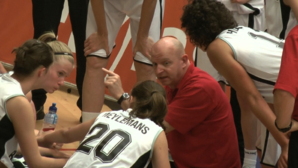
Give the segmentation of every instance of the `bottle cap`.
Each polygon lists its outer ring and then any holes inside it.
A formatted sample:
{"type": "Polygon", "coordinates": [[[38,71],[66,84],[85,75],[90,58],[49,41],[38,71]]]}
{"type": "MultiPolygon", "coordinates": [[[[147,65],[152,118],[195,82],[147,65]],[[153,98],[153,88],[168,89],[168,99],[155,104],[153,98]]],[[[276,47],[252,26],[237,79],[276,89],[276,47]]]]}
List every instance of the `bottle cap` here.
{"type": "Polygon", "coordinates": [[[49,107],[49,111],[57,112],[57,110],[56,103],[52,103],[52,106],[49,107]]]}

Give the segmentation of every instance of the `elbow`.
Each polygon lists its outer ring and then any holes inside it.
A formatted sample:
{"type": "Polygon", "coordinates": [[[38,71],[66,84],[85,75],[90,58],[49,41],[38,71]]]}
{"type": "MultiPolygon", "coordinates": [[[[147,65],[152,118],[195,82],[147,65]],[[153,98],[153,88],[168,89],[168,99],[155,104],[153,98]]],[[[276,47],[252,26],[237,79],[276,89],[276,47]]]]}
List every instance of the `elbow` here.
{"type": "Polygon", "coordinates": [[[27,162],[28,167],[33,168],[40,168],[44,167],[44,163],[43,159],[40,155],[36,158],[33,159],[35,160],[30,160],[28,161],[25,157],[26,160],[26,164],[27,162]]]}
{"type": "Polygon", "coordinates": [[[250,107],[255,107],[265,102],[264,98],[259,94],[246,93],[244,94],[237,94],[238,101],[243,103],[240,104],[250,107]]]}
{"type": "Polygon", "coordinates": [[[60,135],[61,133],[61,138],[62,136],[64,140],[62,140],[64,141],[60,143],[68,143],[72,142],[72,140],[71,136],[69,132],[70,128],[65,128],[62,130],[61,131],[60,135]]]}

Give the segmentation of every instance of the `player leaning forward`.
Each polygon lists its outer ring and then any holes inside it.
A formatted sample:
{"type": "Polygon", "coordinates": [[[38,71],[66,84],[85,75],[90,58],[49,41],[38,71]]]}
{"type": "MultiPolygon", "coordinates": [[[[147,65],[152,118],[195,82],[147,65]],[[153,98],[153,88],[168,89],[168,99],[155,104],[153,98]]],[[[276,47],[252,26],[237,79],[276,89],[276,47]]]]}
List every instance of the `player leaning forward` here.
{"type": "MultiPolygon", "coordinates": [[[[211,0],[194,0],[185,6],[183,15],[181,19],[183,28],[185,28],[186,32],[190,37],[190,41],[206,52],[212,64],[216,69],[230,84],[236,90],[241,109],[242,122],[242,126],[246,148],[255,149],[255,145],[249,147],[248,140],[257,140],[252,129],[256,125],[253,121],[254,114],[263,124],[260,128],[261,132],[258,138],[257,148],[263,151],[261,161],[262,167],[271,166],[275,166],[278,160],[279,167],[286,166],[288,145],[288,139],[281,133],[277,129],[274,125],[275,115],[270,107],[273,103],[273,88],[279,72],[281,58],[284,41],[274,37],[264,32],[256,31],[247,27],[238,26],[228,10],[219,2],[211,0]],[[280,156],[280,148],[276,142],[277,141],[281,146],[282,151],[280,156]],[[272,134],[268,134],[265,125],[272,134]]],[[[251,157],[251,167],[254,167],[256,163],[256,155],[251,157]]]]}

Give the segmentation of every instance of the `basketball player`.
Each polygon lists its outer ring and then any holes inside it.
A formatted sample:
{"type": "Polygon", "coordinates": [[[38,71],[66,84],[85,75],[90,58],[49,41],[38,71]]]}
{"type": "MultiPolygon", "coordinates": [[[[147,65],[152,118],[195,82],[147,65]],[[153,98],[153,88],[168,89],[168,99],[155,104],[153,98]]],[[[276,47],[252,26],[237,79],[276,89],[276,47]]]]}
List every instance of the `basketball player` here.
{"type": "MultiPolygon", "coordinates": [[[[241,116],[243,121],[248,124],[247,128],[253,126],[250,118],[252,111],[256,116],[271,132],[282,147],[282,155],[280,155],[280,150],[278,145],[272,136],[266,133],[266,129],[262,126],[261,140],[262,144],[259,146],[262,151],[262,157],[261,159],[262,167],[275,166],[279,156],[281,156],[277,166],[281,167],[285,167],[287,152],[287,147],[288,139],[275,128],[274,123],[275,116],[267,103],[272,105],[273,101],[273,87],[278,75],[284,41],[261,31],[256,31],[247,27],[238,26],[230,13],[223,4],[210,0],[194,0],[184,8],[184,13],[182,17],[182,27],[186,29],[186,33],[190,36],[190,40],[196,45],[206,52],[212,64],[215,68],[229,83],[236,91],[241,109],[241,116]],[[209,9],[219,9],[217,10],[207,10],[209,9]]],[[[251,163],[250,167],[255,167],[255,163],[251,163]]]]}
{"type": "MultiPolygon", "coordinates": [[[[86,58],[84,55],[84,45],[86,29],[87,11],[87,4],[88,0],[68,0],[68,8],[71,25],[72,32],[74,37],[74,41],[76,53],[76,85],[78,90],[79,96],[77,101],[77,105],[82,111],[82,88],[85,71],[86,62],[86,58]]],[[[32,18],[34,29],[34,38],[36,39],[46,32],[52,31],[56,34],[58,34],[58,30],[60,23],[65,0],[32,0],[32,18]]],[[[37,120],[40,120],[44,118],[44,108],[43,106],[46,100],[46,93],[43,89],[32,90],[32,98],[34,102],[37,112],[37,120]]]]}
{"type": "MultiPolygon", "coordinates": [[[[155,82],[150,80],[147,80],[140,83],[133,88],[129,99],[131,109],[125,110],[113,111],[100,113],[97,118],[93,119],[69,129],[65,129],[59,130],[45,136],[43,140],[51,142],[62,142],[64,143],[76,141],[82,141],[79,147],[66,164],[65,168],[101,167],[147,167],[152,158],[153,167],[168,168],[170,167],[168,157],[168,147],[166,137],[162,127],[163,127],[163,119],[166,114],[167,110],[165,95],[165,91],[162,86],[155,82]]],[[[113,72],[107,71],[108,75],[113,75],[113,72]]]]}
{"type": "MultiPolygon", "coordinates": [[[[234,0],[233,1],[229,0],[217,0],[224,4],[227,9],[231,12],[238,25],[245,26],[258,30],[265,31],[265,19],[264,4],[264,0],[242,0],[238,1],[234,0]]],[[[246,126],[245,124],[241,125],[241,113],[235,90],[231,87],[230,94],[230,101],[232,109],[234,116],[234,120],[237,132],[240,153],[241,157],[241,161],[243,165],[250,164],[257,161],[257,153],[255,145],[256,139],[257,134],[255,133],[256,136],[252,136],[257,129],[251,129],[251,126],[247,126],[250,128],[245,128],[246,126]],[[251,136],[243,136],[243,134],[249,135],[251,136]],[[243,137],[247,138],[244,141],[243,137]],[[244,126],[243,131],[241,130],[244,126]]],[[[196,66],[203,70],[207,72],[219,82],[223,88],[224,88],[227,83],[224,79],[211,64],[209,59],[207,56],[206,52],[202,51],[199,47],[196,47],[196,66]]]]}
{"type": "MultiPolygon", "coordinates": [[[[173,37],[163,37],[152,46],[151,51],[151,60],[153,64],[154,71],[160,83],[164,85],[167,93],[168,111],[164,120],[165,130],[169,146],[169,151],[174,161],[173,166],[178,168],[201,167],[209,167],[240,168],[240,160],[237,142],[237,138],[233,121],[233,117],[230,105],[226,96],[216,81],[209,75],[205,72],[197,68],[192,64],[184,50],[183,44],[173,37]]],[[[119,98],[124,93],[119,75],[115,74],[109,76],[106,80],[106,85],[114,98],[119,98]]],[[[121,106],[124,110],[128,107],[129,103],[127,99],[121,100],[121,106]]]]}
{"type": "Polygon", "coordinates": [[[133,48],[132,58],[133,57],[135,69],[136,69],[137,81],[141,81],[149,79],[154,81],[155,79],[151,63],[148,58],[149,57],[147,43],[148,36],[152,37],[155,42],[160,38],[160,32],[163,13],[164,0],[122,0],[118,1],[104,0],[91,0],[89,4],[87,22],[85,48],[85,55],[87,58],[86,71],[83,86],[83,109],[82,113],[83,121],[96,117],[101,110],[104,98],[104,87],[102,87],[104,82],[104,74],[101,69],[107,65],[110,55],[115,44],[114,43],[119,30],[126,16],[130,18],[130,26],[133,48]]]}
{"type": "Polygon", "coordinates": [[[13,167],[13,164],[11,160],[14,156],[19,143],[23,155],[29,167],[52,168],[63,167],[67,160],[65,159],[57,159],[42,157],[38,149],[38,145],[45,147],[51,147],[43,144],[42,138],[37,140],[34,132],[35,124],[35,114],[33,114],[32,106],[25,95],[32,90],[42,88],[51,93],[58,89],[63,84],[65,77],[67,77],[74,68],[74,59],[71,55],[71,51],[65,43],[55,40],[55,35],[51,33],[48,33],[40,37],[40,40],[28,40],[21,46],[12,51],[17,54],[14,63],[13,74],[11,75],[8,73],[0,75],[0,97],[1,101],[0,106],[0,136],[0,167],[13,167]],[[43,41],[48,43],[41,42],[43,41]]]}

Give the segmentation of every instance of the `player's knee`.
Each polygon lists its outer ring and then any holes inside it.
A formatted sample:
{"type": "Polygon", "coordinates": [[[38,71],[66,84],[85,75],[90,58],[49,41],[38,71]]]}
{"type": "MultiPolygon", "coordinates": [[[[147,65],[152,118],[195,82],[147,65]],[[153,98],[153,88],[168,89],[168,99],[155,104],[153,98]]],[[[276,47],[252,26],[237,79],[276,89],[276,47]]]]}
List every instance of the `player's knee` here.
{"type": "Polygon", "coordinates": [[[86,69],[89,70],[93,70],[91,69],[98,70],[106,66],[108,60],[107,59],[103,59],[98,57],[89,57],[85,60],[87,60],[86,63],[86,69]]]}
{"type": "Polygon", "coordinates": [[[149,58],[145,56],[140,52],[136,52],[136,53],[133,59],[134,59],[135,62],[140,63],[147,65],[153,66],[152,65],[152,63],[149,58]]]}

